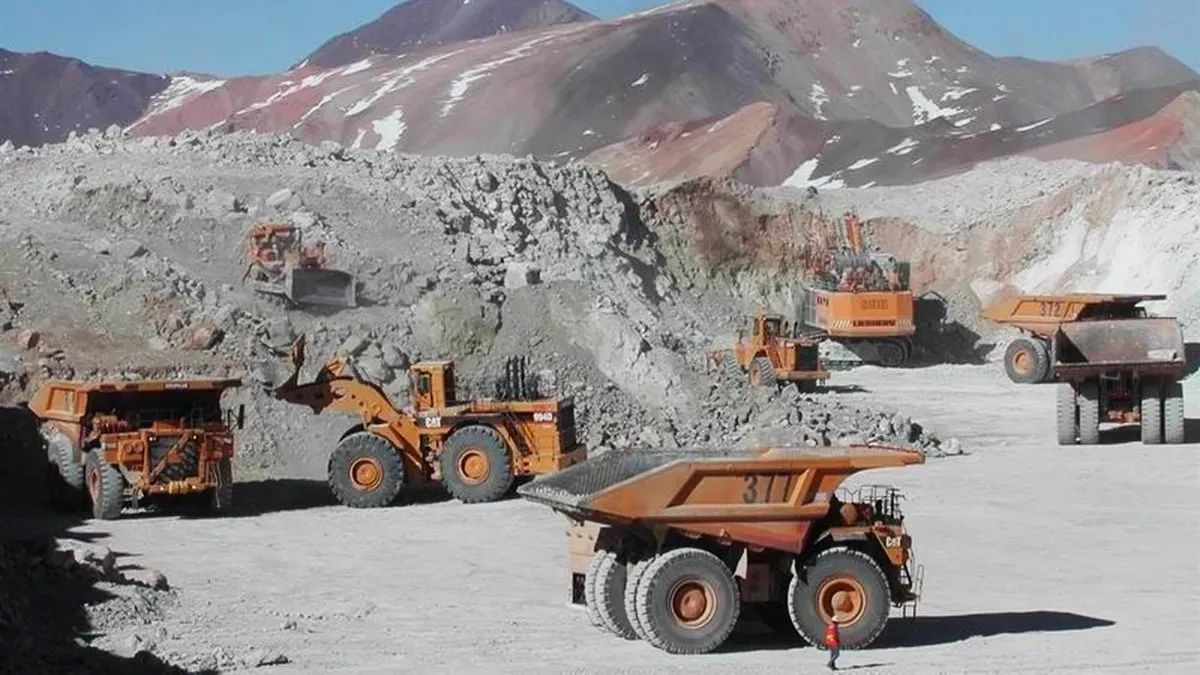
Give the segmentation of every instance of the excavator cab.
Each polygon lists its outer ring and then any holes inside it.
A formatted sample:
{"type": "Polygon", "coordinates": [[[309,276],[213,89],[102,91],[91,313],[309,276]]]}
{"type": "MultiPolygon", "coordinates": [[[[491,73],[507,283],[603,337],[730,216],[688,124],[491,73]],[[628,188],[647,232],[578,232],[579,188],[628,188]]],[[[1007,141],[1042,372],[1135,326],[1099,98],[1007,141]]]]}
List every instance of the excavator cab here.
{"type": "Polygon", "coordinates": [[[413,365],[410,372],[412,387],[411,398],[417,410],[445,409],[455,401],[455,382],[453,368],[453,363],[444,361],[424,362],[413,365]]]}

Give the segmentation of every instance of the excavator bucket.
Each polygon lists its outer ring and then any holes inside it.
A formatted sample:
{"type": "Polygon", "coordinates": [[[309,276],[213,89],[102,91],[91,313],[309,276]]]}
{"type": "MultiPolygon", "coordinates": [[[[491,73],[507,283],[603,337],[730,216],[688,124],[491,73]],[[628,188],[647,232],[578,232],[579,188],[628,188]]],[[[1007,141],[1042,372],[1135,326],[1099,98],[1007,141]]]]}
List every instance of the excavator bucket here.
{"type": "Polygon", "coordinates": [[[353,275],[343,271],[314,268],[295,268],[288,271],[284,279],[283,294],[294,303],[300,305],[314,305],[350,308],[356,307],[356,281],[353,275]]]}

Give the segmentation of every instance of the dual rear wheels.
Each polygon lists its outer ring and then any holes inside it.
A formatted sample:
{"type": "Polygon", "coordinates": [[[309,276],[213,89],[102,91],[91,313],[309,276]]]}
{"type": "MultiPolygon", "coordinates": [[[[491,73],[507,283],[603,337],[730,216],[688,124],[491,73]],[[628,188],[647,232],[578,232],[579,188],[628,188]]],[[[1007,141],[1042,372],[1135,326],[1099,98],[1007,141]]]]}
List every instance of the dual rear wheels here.
{"type": "MultiPolygon", "coordinates": [[[[1139,404],[1141,440],[1145,444],[1180,444],[1184,442],[1185,428],[1183,391],[1181,382],[1165,380],[1146,380],[1141,383],[1139,404]]],[[[1092,445],[1100,443],[1101,399],[1102,395],[1098,381],[1092,380],[1074,384],[1064,383],[1058,385],[1057,396],[1057,437],[1060,445],[1092,445]]]]}
{"type": "MultiPolygon", "coordinates": [[[[639,638],[667,652],[678,654],[703,654],[719,648],[732,633],[743,610],[739,585],[729,565],[711,552],[688,547],[669,550],[648,559],[629,559],[614,551],[600,551],[589,568],[585,584],[585,597],[593,623],[624,639],[639,638]]],[[[752,605],[768,625],[789,637],[801,636],[812,644],[819,644],[828,623],[836,616],[840,622],[843,646],[852,649],[868,646],[886,625],[890,604],[889,584],[881,568],[868,554],[840,548],[827,550],[797,569],[784,595],[772,602],[752,605]]]]}

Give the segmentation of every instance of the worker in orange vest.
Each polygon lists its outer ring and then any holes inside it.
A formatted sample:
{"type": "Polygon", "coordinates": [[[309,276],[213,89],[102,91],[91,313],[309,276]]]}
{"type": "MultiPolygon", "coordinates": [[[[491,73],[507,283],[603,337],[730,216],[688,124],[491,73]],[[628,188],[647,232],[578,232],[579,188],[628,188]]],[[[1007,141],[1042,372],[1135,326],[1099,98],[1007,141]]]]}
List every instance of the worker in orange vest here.
{"type": "Polygon", "coordinates": [[[824,643],[829,652],[829,658],[827,666],[831,670],[837,670],[836,661],[840,653],[840,635],[838,627],[839,618],[835,615],[831,619],[826,629],[824,643]]]}

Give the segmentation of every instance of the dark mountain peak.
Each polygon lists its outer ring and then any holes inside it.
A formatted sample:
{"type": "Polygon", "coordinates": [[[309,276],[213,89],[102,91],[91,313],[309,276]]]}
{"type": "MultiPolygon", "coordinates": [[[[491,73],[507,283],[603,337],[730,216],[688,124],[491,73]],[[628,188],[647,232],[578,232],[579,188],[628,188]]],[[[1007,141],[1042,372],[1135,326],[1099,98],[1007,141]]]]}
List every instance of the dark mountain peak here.
{"type": "Polygon", "coordinates": [[[322,67],[335,67],[351,63],[374,54],[395,54],[409,52],[419,48],[487,37],[503,33],[590,20],[596,18],[562,0],[411,0],[396,6],[375,20],[354,30],[335,37],[320,47],[305,60],[307,64],[322,67]]]}
{"type": "Polygon", "coordinates": [[[72,131],[82,132],[92,128],[103,129],[112,124],[125,126],[136,120],[145,110],[150,99],[169,85],[168,77],[89,65],[81,60],[45,52],[26,54],[0,49],[0,142],[10,140],[17,145],[37,145],[64,140],[72,131]]]}

